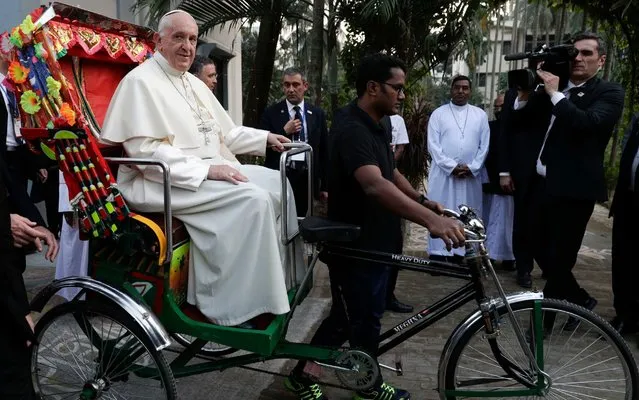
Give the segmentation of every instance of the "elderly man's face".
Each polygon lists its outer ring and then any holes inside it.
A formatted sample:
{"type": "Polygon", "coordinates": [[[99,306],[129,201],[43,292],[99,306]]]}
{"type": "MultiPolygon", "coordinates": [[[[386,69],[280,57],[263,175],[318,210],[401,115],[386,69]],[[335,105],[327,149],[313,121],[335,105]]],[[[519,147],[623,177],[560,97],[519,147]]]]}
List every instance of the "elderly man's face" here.
{"type": "Polygon", "coordinates": [[[215,64],[207,64],[203,66],[197,77],[205,83],[207,87],[209,87],[213,91],[215,90],[217,83],[217,75],[216,68],[215,64]]]}
{"type": "Polygon", "coordinates": [[[186,72],[190,67],[195,57],[198,33],[198,26],[190,15],[183,13],[177,13],[170,16],[172,24],[158,34],[157,44],[158,50],[167,60],[170,66],[179,71],[186,72]]]}

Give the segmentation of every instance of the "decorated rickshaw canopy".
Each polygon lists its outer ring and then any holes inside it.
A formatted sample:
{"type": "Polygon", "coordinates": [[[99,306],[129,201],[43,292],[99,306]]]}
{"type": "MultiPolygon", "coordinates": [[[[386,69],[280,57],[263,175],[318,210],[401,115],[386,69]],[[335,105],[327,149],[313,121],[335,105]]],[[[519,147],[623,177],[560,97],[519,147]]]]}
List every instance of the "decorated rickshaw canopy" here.
{"type": "Polygon", "coordinates": [[[9,65],[7,77],[2,83],[11,95],[9,101],[12,112],[21,125],[21,133],[33,151],[40,152],[57,161],[67,183],[71,203],[79,213],[83,231],[94,237],[108,237],[114,235],[129,212],[98,146],[97,138],[112,95],[121,79],[134,67],[151,56],[153,31],[145,27],[109,18],[80,8],[54,2],[50,7],[37,8],[12,30],[1,35],[0,51],[9,65]]]}

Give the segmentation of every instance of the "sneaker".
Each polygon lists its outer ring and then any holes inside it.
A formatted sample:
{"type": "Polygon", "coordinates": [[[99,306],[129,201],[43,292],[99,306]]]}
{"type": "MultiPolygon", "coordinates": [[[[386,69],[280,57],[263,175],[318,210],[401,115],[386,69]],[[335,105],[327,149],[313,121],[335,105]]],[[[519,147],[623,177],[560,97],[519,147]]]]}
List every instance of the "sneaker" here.
{"type": "Polygon", "coordinates": [[[410,400],[410,393],[407,391],[401,389],[397,389],[383,382],[380,387],[374,388],[364,392],[358,392],[353,398],[353,400],[410,400]]]}
{"type": "Polygon", "coordinates": [[[287,389],[292,392],[296,395],[298,399],[303,400],[329,400],[323,393],[321,387],[317,384],[312,382],[311,380],[298,377],[289,376],[285,379],[284,384],[287,389]]]}

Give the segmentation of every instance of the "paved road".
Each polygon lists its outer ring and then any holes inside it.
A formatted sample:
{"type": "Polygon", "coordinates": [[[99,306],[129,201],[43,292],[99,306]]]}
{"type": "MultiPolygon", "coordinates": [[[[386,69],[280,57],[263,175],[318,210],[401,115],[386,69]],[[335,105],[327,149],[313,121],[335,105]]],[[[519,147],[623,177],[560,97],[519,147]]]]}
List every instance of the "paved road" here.
{"type": "MultiPolygon", "coordinates": [[[[416,399],[437,399],[436,388],[437,369],[441,351],[449,335],[457,323],[474,308],[470,305],[443,319],[432,327],[399,346],[396,350],[382,357],[381,362],[393,365],[395,358],[401,358],[404,366],[404,376],[399,377],[385,372],[386,380],[395,385],[410,390],[416,399]]],[[[178,380],[181,399],[259,399],[284,400],[293,398],[282,387],[282,378],[240,369],[234,369],[218,373],[211,373],[178,380]]],[[[599,302],[595,311],[607,319],[613,316],[610,272],[611,222],[606,218],[607,210],[597,206],[588,228],[575,270],[578,279],[599,302]]],[[[413,272],[401,272],[396,294],[402,300],[419,307],[424,307],[454,290],[462,283],[452,278],[434,277],[413,272]]],[[[321,267],[317,272],[315,288],[303,306],[297,312],[293,325],[296,329],[288,336],[293,340],[308,340],[324,313],[328,311],[330,297],[325,268],[321,267]]],[[[31,262],[26,274],[28,289],[32,294],[53,277],[53,268],[31,262]]],[[[406,253],[424,256],[426,231],[411,224],[406,253]]],[[[267,368],[275,372],[288,372],[294,363],[290,361],[271,361],[254,367],[267,368]]],[[[512,273],[501,272],[500,277],[508,291],[519,291],[512,273]]],[[[350,399],[351,393],[338,389],[327,389],[326,394],[333,400],[350,399]]],[[[385,329],[400,322],[404,319],[399,314],[387,313],[383,322],[385,329]]],[[[539,271],[535,269],[534,276],[535,285],[540,288],[544,286],[539,271]]],[[[635,356],[639,360],[635,337],[629,337],[635,356]]],[[[325,379],[335,382],[334,376],[327,372],[325,379]]]]}

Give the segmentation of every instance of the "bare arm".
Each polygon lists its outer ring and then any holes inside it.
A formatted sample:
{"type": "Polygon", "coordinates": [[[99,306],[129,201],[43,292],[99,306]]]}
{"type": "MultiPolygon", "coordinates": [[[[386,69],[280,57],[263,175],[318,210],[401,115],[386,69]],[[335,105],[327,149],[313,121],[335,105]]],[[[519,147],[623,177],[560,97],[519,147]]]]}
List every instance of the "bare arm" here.
{"type": "Polygon", "coordinates": [[[399,172],[397,168],[394,171],[393,180],[398,189],[404,194],[416,202],[421,194],[415,190],[407,179],[399,172]]]}
{"type": "MultiPolygon", "coordinates": [[[[439,216],[429,209],[421,205],[401,191],[398,186],[392,182],[384,178],[379,167],[372,165],[365,165],[355,170],[354,176],[366,194],[376,200],[384,207],[393,213],[428,228],[431,234],[442,239],[446,243],[447,247],[457,247],[464,243],[464,232],[462,227],[454,220],[439,216]]],[[[406,185],[410,186],[407,181],[406,185]]]]}
{"type": "Polygon", "coordinates": [[[405,144],[397,144],[395,148],[394,155],[395,162],[396,161],[398,161],[401,157],[403,153],[405,146],[405,144]]]}

